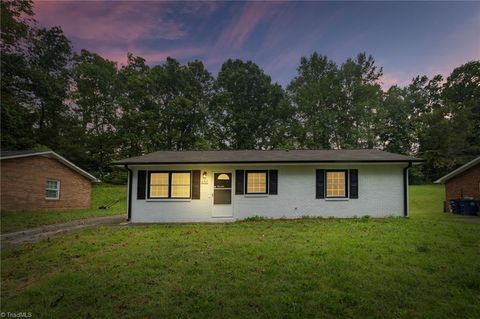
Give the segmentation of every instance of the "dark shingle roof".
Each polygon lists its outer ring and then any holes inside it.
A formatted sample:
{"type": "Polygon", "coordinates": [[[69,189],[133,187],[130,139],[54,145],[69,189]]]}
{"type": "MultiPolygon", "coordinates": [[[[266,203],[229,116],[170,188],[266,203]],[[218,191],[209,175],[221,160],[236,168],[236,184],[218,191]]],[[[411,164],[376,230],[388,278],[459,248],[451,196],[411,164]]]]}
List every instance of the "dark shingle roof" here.
{"type": "Polygon", "coordinates": [[[113,164],[150,164],[215,163],[257,163],[306,162],[420,162],[424,160],[408,156],[370,149],[360,149],[356,150],[237,150],[215,151],[160,151],[137,157],[128,158],[116,162],[113,164]]]}

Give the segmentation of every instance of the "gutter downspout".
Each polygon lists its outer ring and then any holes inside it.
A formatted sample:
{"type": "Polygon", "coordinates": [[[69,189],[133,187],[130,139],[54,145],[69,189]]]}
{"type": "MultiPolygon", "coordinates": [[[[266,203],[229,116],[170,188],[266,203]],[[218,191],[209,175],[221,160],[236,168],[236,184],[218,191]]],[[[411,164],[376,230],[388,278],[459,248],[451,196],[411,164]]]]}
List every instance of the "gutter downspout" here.
{"type": "Polygon", "coordinates": [[[132,184],[133,172],[125,163],[125,167],[128,171],[128,190],[127,215],[127,221],[130,221],[131,219],[131,206],[132,188],[132,184]]]}
{"type": "Polygon", "coordinates": [[[412,162],[408,162],[408,165],[404,168],[403,173],[404,192],[404,217],[408,217],[408,171],[412,166],[412,162]]]}

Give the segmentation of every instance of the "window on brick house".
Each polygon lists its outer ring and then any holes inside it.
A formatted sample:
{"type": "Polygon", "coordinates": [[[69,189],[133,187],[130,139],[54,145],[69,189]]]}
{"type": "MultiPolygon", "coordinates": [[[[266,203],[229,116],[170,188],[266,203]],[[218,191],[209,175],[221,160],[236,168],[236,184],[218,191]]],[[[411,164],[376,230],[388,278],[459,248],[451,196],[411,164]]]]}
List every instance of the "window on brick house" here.
{"type": "Polygon", "coordinates": [[[46,191],[45,198],[51,200],[57,200],[59,199],[60,189],[60,181],[56,180],[47,180],[46,183],[46,191]]]}

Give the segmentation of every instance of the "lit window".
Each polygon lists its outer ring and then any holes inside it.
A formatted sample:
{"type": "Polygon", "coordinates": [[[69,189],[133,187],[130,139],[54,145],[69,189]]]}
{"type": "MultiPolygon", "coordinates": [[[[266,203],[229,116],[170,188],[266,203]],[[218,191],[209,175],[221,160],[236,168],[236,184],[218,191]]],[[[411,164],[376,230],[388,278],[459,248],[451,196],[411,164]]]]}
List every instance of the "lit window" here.
{"type": "Polygon", "coordinates": [[[246,186],[247,184],[246,193],[249,194],[266,194],[267,192],[267,171],[255,172],[248,172],[247,170],[246,175],[246,186]]]}
{"type": "Polygon", "coordinates": [[[190,198],[191,194],[191,172],[149,172],[149,198],[190,198]]]}
{"type": "Polygon", "coordinates": [[[60,185],[60,181],[54,180],[47,180],[46,183],[46,193],[45,198],[48,199],[59,199],[60,185]]]}
{"type": "Polygon", "coordinates": [[[154,198],[166,198],[170,195],[168,194],[169,182],[169,173],[151,173],[150,176],[150,190],[149,197],[154,198]]]}
{"type": "Polygon", "coordinates": [[[171,198],[189,198],[190,196],[190,173],[188,172],[183,172],[181,173],[172,173],[171,198]]]}
{"type": "Polygon", "coordinates": [[[327,197],[346,197],[346,172],[344,171],[327,171],[326,174],[326,193],[327,197]]]}

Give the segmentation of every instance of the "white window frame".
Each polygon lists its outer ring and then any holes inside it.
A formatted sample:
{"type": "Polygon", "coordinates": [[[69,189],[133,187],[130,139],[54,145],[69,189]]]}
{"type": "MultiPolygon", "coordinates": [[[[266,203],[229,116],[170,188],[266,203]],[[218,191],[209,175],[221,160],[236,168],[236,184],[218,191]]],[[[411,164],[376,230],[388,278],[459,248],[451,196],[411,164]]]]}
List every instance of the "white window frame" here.
{"type": "Polygon", "coordinates": [[[45,192],[49,191],[48,190],[57,192],[57,196],[55,197],[47,197],[47,193],[45,193],[45,199],[48,200],[59,200],[60,198],[60,194],[61,184],[60,180],[51,179],[47,179],[46,182],[47,185],[49,181],[50,182],[56,182],[57,184],[57,188],[48,188],[46,184],[45,188],[45,192]]]}

